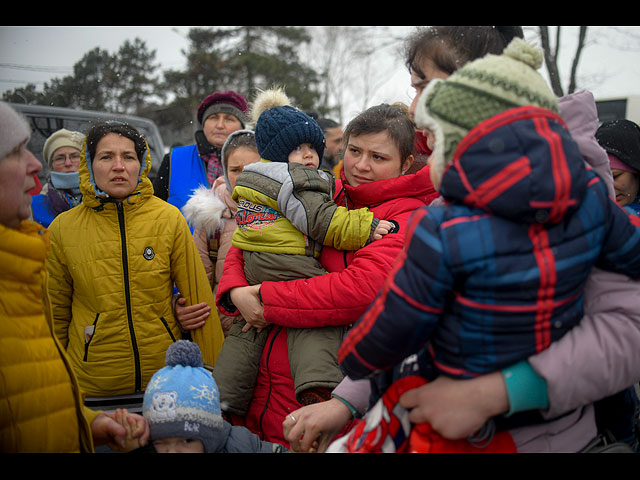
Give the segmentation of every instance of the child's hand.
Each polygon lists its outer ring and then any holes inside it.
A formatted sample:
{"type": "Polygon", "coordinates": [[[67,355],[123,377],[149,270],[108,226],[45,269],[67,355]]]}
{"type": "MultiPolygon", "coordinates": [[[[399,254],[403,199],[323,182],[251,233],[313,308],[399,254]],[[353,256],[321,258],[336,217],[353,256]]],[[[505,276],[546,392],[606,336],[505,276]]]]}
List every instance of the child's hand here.
{"type": "Polygon", "coordinates": [[[385,235],[389,233],[393,230],[395,226],[393,223],[383,220],[379,220],[379,222],[373,233],[372,238],[374,240],[379,240],[385,235]]]}
{"type": "Polygon", "coordinates": [[[124,446],[118,449],[122,452],[129,452],[145,445],[146,443],[144,436],[147,427],[145,419],[139,415],[131,414],[125,409],[116,409],[112,418],[125,428],[126,433],[125,437],[124,446]]]}

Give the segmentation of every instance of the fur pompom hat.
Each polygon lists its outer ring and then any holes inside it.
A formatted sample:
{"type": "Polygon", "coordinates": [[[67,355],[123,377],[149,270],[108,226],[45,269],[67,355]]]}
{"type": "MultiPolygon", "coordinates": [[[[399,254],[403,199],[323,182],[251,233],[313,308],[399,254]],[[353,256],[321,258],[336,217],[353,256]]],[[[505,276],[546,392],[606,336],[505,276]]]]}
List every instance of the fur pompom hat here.
{"type": "Polygon", "coordinates": [[[144,395],[143,406],[143,416],[149,423],[151,440],[156,440],[173,437],[191,438],[202,441],[206,452],[213,453],[218,449],[223,425],[218,388],[210,372],[204,368],[200,349],[197,344],[186,340],[178,340],[166,350],[166,366],[155,373],[148,384],[144,395]]]}
{"type": "Polygon", "coordinates": [[[31,134],[31,130],[27,121],[21,114],[17,112],[7,102],[0,102],[0,159],[4,158],[16,147],[24,141],[28,141],[31,134]]]}
{"type": "Polygon", "coordinates": [[[450,162],[459,143],[472,129],[485,120],[512,108],[529,105],[547,109],[558,113],[557,99],[538,70],[542,65],[543,55],[540,49],[519,38],[514,38],[500,56],[491,54],[466,64],[446,79],[433,79],[421,94],[416,107],[415,118],[418,127],[432,132],[435,138],[434,158],[431,165],[437,178],[441,178],[445,168],[450,162]]]}
{"type": "Polygon", "coordinates": [[[325,142],[324,133],[315,120],[303,112],[290,105],[289,99],[283,90],[277,88],[260,92],[253,104],[251,117],[255,124],[255,135],[258,151],[262,159],[277,162],[287,163],[289,154],[300,145],[310,143],[316,151],[321,160],[324,156],[325,142]]]}
{"type": "Polygon", "coordinates": [[[202,126],[208,117],[216,113],[228,113],[234,115],[241,123],[244,129],[246,122],[246,116],[248,112],[248,104],[245,98],[241,95],[233,91],[226,91],[222,92],[216,92],[208,96],[202,101],[197,110],[197,120],[202,126]]]}

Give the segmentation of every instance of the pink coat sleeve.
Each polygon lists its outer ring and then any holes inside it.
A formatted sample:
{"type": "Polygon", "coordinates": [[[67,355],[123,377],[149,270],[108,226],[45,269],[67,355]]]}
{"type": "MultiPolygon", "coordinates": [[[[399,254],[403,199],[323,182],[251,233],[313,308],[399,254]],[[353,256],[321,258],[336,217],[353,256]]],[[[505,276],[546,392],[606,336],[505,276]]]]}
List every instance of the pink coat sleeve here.
{"type": "MultiPolygon", "coordinates": [[[[640,380],[640,309],[640,283],[622,275],[593,269],[585,289],[585,312],[580,324],[543,352],[528,359],[536,372],[546,380],[550,407],[547,414],[552,417],[616,393],[640,380]]],[[[594,136],[598,126],[597,110],[593,96],[589,91],[581,91],[559,99],[561,113],[588,164],[594,168],[613,193],[613,183],[606,153],[597,143],[594,136]]]]}
{"type": "Polygon", "coordinates": [[[530,358],[529,363],[547,382],[550,409],[547,413],[552,417],[611,395],[640,381],[640,309],[640,283],[622,275],[594,269],[588,281],[585,292],[585,314],[580,324],[569,332],[559,341],[552,344],[549,349],[530,358]]]}

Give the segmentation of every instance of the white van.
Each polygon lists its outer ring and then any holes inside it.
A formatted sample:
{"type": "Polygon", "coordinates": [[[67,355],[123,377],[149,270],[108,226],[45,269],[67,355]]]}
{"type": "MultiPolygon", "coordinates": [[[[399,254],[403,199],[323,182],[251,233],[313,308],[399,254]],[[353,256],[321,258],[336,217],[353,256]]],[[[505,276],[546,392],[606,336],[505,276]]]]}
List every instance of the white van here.
{"type": "Polygon", "coordinates": [[[26,117],[32,129],[32,135],[28,145],[29,150],[43,163],[43,168],[39,175],[41,182],[44,186],[48,177],[48,166],[43,160],[43,149],[46,139],[56,131],[63,128],[74,131],[78,131],[86,134],[93,124],[101,121],[112,120],[117,120],[129,123],[141,132],[149,144],[152,161],[152,168],[148,177],[153,181],[166,151],[160,132],[154,122],[149,119],[141,117],[103,112],[91,111],[57,107],[11,103],[12,107],[26,117]]]}

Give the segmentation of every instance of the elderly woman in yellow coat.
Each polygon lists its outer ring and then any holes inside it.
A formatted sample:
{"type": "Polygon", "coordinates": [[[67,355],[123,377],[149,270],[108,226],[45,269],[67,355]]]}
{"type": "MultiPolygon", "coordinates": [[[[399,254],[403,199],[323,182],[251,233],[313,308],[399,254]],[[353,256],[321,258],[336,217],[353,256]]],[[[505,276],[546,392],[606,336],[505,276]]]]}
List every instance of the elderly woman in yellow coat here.
{"type": "MultiPolygon", "coordinates": [[[[108,122],[92,127],[85,140],[79,170],[80,188],[83,194],[83,204],[58,216],[51,224],[51,252],[48,259],[49,288],[56,332],[66,350],[84,392],[90,396],[124,395],[143,391],[152,375],[163,366],[167,348],[192,327],[187,323],[180,326],[172,313],[172,292],[175,285],[189,303],[206,302],[212,308],[215,304],[206,274],[186,221],[178,209],[154,196],[151,182],[146,176],[152,164],[147,144],[139,132],[129,125],[118,122],[108,122]]],[[[201,346],[205,363],[213,366],[224,338],[215,307],[203,327],[193,331],[193,339],[201,346]]]]}
{"type": "MultiPolygon", "coordinates": [[[[117,443],[124,441],[125,430],[106,413],[91,410],[83,406],[78,383],[64,351],[54,334],[46,291],[47,277],[45,263],[49,241],[48,232],[41,225],[29,220],[31,203],[29,191],[35,184],[34,177],[43,167],[26,147],[30,132],[27,122],[6,103],[0,101],[0,266],[0,380],[0,452],[28,452],[32,453],[67,452],[92,452],[94,444],[117,443]]],[[[148,427],[143,437],[148,439],[148,427]]]]}

